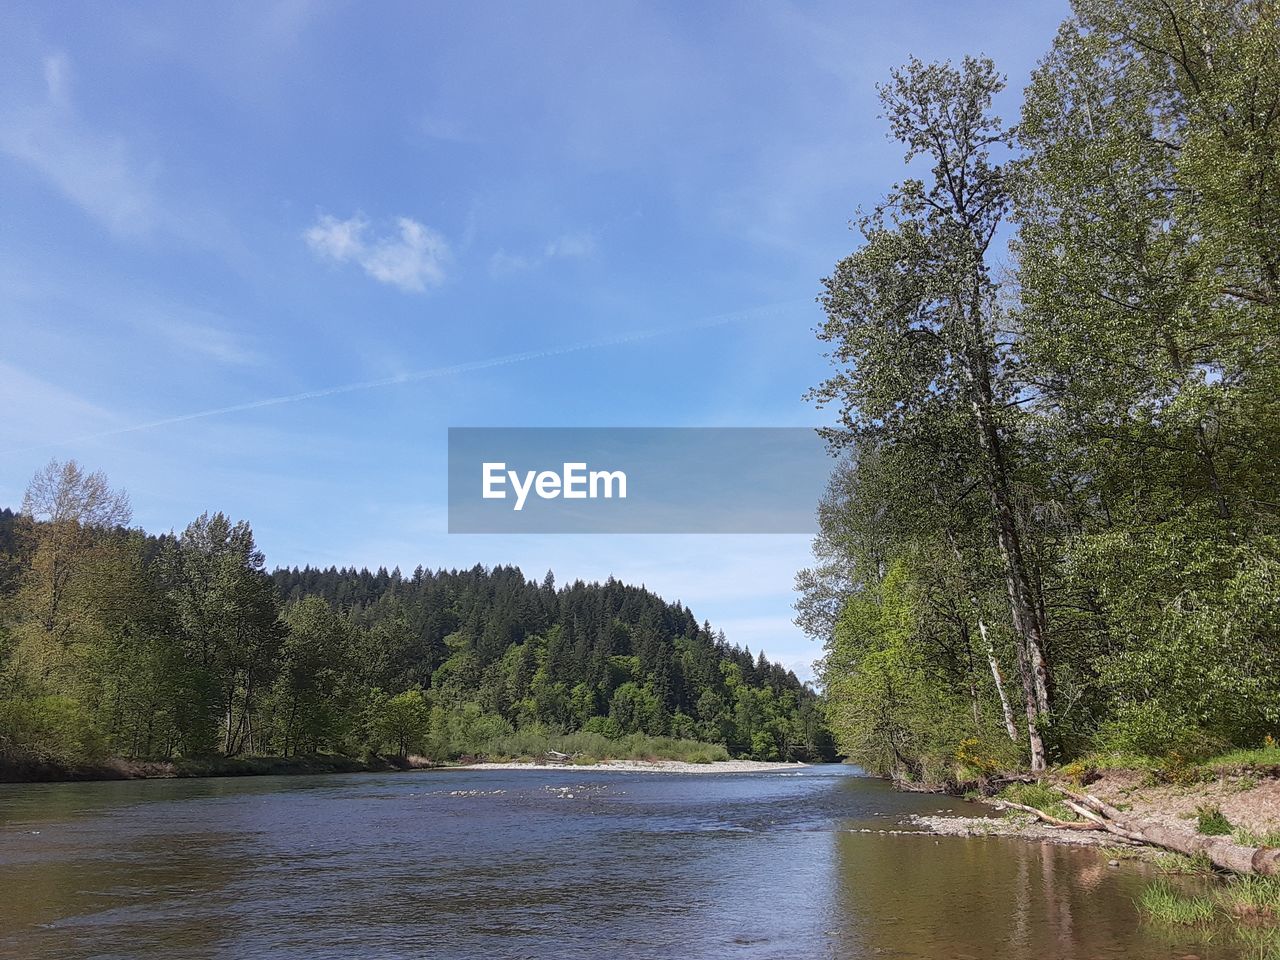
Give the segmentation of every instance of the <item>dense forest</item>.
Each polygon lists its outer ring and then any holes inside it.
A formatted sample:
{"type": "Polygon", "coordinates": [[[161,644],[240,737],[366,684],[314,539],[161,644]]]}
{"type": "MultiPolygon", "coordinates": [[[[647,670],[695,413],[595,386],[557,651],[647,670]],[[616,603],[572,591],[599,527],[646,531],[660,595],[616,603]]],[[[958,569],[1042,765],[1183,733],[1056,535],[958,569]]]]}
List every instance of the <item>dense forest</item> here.
{"type": "Polygon", "coordinates": [[[816,565],[800,575],[799,621],[827,644],[822,671],[833,727],[848,754],[874,769],[913,780],[970,777],[1001,767],[1134,755],[1186,762],[1229,748],[1256,746],[1280,731],[1280,134],[1280,5],[1268,0],[1077,0],[1025,91],[1018,123],[1004,124],[991,109],[1004,84],[992,62],[908,63],[880,87],[885,117],[909,164],[900,183],[857,221],[863,242],[825,279],[823,339],[835,369],[811,397],[840,415],[828,438],[844,458],[822,506],[816,565]]]}
{"type": "Polygon", "coordinates": [[[84,763],[106,758],[187,758],[334,754],[353,757],[422,755],[436,760],[478,755],[534,753],[567,733],[578,732],[578,743],[625,741],[627,750],[705,760],[732,755],[762,759],[817,759],[832,752],[817,696],[789,671],[730,643],[684,607],[614,580],[557,587],[550,572],[538,583],[513,566],[440,571],[282,569],[269,574],[249,526],[217,514],[200,516],[179,535],[151,536],[131,527],[128,498],[74,462],[52,463],[35,475],[20,512],[0,511],[0,760],[11,766],[84,763]]]}

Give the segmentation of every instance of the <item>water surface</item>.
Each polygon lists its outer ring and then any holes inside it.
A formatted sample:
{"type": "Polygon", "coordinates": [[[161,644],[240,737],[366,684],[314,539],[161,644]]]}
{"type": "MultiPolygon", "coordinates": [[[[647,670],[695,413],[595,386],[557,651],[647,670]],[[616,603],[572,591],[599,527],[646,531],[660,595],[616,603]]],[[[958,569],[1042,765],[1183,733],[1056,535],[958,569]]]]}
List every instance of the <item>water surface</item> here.
{"type": "Polygon", "coordinates": [[[0,956],[31,958],[579,958],[988,958],[992,959],[1233,957],[1142,923],[1132,902],[1151,877],[1140,864],[1111,869],[1097,851],[1011,840],[939,838],[856,832],[895,828],[903,815],[953,809],[974,816],[973,806],[932,796],[899,794],[847,767],[829,766],[773,773],[676,775],[558,771],[430,771],[390,774],[0,786],[0,956]]]}

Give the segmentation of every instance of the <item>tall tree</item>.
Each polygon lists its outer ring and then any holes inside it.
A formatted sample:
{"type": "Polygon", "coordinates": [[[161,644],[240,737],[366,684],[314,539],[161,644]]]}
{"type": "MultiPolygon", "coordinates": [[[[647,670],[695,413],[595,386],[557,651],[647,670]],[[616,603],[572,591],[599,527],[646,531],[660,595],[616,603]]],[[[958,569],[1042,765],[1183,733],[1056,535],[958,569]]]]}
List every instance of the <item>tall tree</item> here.
{"type": "Polygon", "coordinates": [[[1033,769],[1046,766],[1041,724],[1048,721],[1051,704],[1043,608],[1016,496],[1016,445],[1010,434],[1019,391],[1008,375],[996,286],[986,257],[1009,206],[1005,170],[991,155],[1009,145],[1010,134],[991,112],[992,98],[1004,85],[990,60],[966,58],[960,67],[911,61],[880,92],[892,134],[906,146],[906,162],[922,156],[933,162],[929,178],[903,180],[873,212],[859,220],[864,245],[837,265],[822,300],[827,316],[819,337],[832,344],[837,373],[811,392],[818,404],[838,403],[845,430],[829,433],[835,445],[879,450],[889,457],[898,449],[953,450],[971,469],[987,500],[990,529],[999,550],[1016,644],[1033,769]]]}
{"type": "Polygon", "coordinates": [[[1280,580],[1280,393],[1280,6],[1270,0],[1238,0],[1210,4],[1188,0],[1078,0],[1027,91],[1019,139],[1025,153],[1016,182],[1023,372],[1041,397],[1039,423],[1054,463],[1048,494],[1068,514],[1072,535],[1062,548],[1072,588],[1071,631],[1091,648],[1100,685],[1113,702],[1097,706],[1132,728],[1140,717],[1150,745],[1193,727],[1227,739],[1259,735],[1280,718],[1280,614],[1274,600],[1280,580]]]}
{"type": "Polygon", "coordinates": [[[191,696],[207,727],[221,722],[221,749],[228,756],[254,746],[254,716],[258,697],[269,682],[275,654],[284,631],[279,620],[275,587],[264,571],[264,557],[257,548],[249,525],[243,521],[233,524],[222,513],[205,514],[193,521],[170,547],[166,560],[172,601],[186,646],[199,670],[191,696]]]}

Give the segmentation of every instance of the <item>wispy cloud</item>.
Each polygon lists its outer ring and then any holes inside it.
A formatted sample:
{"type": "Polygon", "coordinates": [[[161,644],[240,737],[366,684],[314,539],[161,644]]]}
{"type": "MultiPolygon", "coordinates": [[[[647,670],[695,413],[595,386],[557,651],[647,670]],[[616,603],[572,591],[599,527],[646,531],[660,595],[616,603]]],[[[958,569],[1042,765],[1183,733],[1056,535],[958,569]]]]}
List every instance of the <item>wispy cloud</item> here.
{"type": "MultiPolygon", "coordinates": [[[[76,444],[241,412],[451,376],[610,347],[623,346],[660,337],[785,316],[792,313],[799,304],[791,302],[718,315],[675,325],[634,331],[605,337],[423,370],[412,371],[378,379],[353,382],[285,395],[263,398],[174,416],[170,416],[52,442],[45,442],[41,446],[60,446],[76,444]]],[[[0,450],[0,457],[21,453],[24,449],[0,450]]],[[[5,372],[0,365],[0,376],[5,372]]]]}
{"type": "Polygon", "coordinates": [[[46,57],[43,65],[44,95],[26,103],[11,99],[15,105],[0,113],[0,151],[23,163],[116,235],[136,235],[148,232],[160,216],[153,188],[155,165],[138,162],[123,138],[95,130],[79,115],[72,98],[70,64],[63,54],[46,57]]]}
{"type": "Polygon", "coordinates": [[[496,277],[507,276],[539,268],[549,262],[556,260],[587,259],[594,255],[597,249],[595,238],[591,233],[580,232],[564,234],[551,240],[540,251],[523,253],[510,253],[501,248],[491,256],[489,265],[490,275],[496,277]]]}
{"type": "Polygon", "coordinates": [[[208,323],[202,319],[184,320],[171,312],[161,316],[137,320],[136,325],[147,329],[166,340],[182,353],[202,355],[221,363],[233,365],[254,365],[262,362],[262,356],[248,346],[243,337],[220,326],[218,318],[210,315],[208,323]]]}
{"type": "Polygon", "coordinates": [[[120,423],[116,417],[105,408],[57,385],[42,379],[23,367],[0,361],[0,406],[7,412],[0,427],[0,443],[6,446],[21,447],[40,442],[50,435],[108,429],[120,423]]]}
{"type": "Polygon", "coordinates": [[[324,213],[304,234],[307,244],[317,256],[339,263],[358,263],[370,277],[408,292],[420,292],[443,284],[452,255],[448,243],[440,233],[411,218],[399,217],[396,221],[396,232],[369,238],[369,221],[359,213],[344,221],[324,213]]]}

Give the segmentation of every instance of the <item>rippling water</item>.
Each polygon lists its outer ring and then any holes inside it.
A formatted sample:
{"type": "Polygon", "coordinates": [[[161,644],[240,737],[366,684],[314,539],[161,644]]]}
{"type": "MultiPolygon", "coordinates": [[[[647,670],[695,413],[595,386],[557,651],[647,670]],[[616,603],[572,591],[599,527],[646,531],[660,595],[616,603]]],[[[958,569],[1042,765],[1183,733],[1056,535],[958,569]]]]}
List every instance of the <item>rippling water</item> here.
{"type": "Polygon", "coordinates": [[[1228,957],[1201,944],[1179,943],[1141,922],[1132,902],[1149,878],[1137,864],[1111,870],[1096,851],[993,839],[954,839],[852,832],[864,827],[891,828],[906,813],[958,808],[939,797],[899,794],[842,766],[763,774],[670,775],[557,771],[430,771],[397,774],[0,786],[0,956],[31,958],[129,957],[610,958],[810,957],[1036,958],[1228,957]]]}

